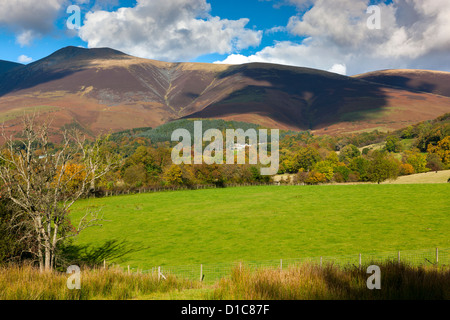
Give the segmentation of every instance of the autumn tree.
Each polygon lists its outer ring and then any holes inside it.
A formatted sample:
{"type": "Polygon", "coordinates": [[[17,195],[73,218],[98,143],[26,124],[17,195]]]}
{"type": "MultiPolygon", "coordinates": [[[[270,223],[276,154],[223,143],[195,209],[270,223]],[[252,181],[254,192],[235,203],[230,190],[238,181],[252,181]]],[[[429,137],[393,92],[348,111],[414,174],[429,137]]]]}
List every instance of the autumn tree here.
{"type": "Polygon", "coordinates": [[[411,164],[407,163],[402,163],[400,167],[400,174],[403,175],[410,175],[414,173],[414,168],[411,164]]]}
{"type": "Polygon", "coordinates": [[[170,185],[180,186],[184,184],[185,184],[186,180],[184,176],[184,173],[180,165],[178,165],[172,164],[174,165],[170,166],[164,174],[164,178],[166,182],[170,185]]]}
{"type": "Polygon", "coordinates": [[[79,131],[63,131],[61,144],[57,149],[53,149],[49,138],[50,134],[49,123],[40,124],[36,122],[36,115],[23,117],[23,130],[20,138],[16,139],[3,133],[5,143],[0,153],[0,159],[3,163],[0,169],[0,180],[2,184],[2,196],[10,201],[13,206],[13,215],[11,219],[13,226],[23,228],[26,224],[28,232],[21,239],[33,244],[28,247],[29,252],[36,257],[41,271],[51,271],[55,266],[58,245],[66,239],[76,235],[87,227],[98,224],[101,219],[98,212],[87,212],[76,228],[72,225],[69,215],[69,210],[78,199],[88,193],[92,187],[93,183],[109,171],[114,164],[114,157],[103,150],[104,139],[100,138],[90,144],[79,131]]]}
{"type": "Polygon", "coordinates": [[[307,174],[307,177],[304,182],[307,184],[314,185],[322,183],[325,183],[327,180],[326,176],[324,174],[313,170],[307,174]]]}
{"type": "Polygon", "coordinates": [[[439,141],[436,146],[430,143],[427,149],[428,153],[432,154],[436,154],[439,157],[443,164],[448,165],[450,164],[450,136],[446,136],[446,137],[439,141]]]}
{"type": "Polygon", "coordinates": [[[430,171],[430,170],[427,166],[427,157],[426,155],[421,153],[416,150],[412,150],[414,151],[406,151],[404,156],[405,160],[405,162],[409,164],[414,168],[414,172],[417,173],[422,173],[430,171]]]}
{"type": "Polygon", "coordinates": [[[331,181],[333,177],[334,173],[334,165],[331,161],[325,160],[327,161],[320,161],[315,164],[313,170],[318,173],[320,173],[324,175],[327,181],[331,181]]]}

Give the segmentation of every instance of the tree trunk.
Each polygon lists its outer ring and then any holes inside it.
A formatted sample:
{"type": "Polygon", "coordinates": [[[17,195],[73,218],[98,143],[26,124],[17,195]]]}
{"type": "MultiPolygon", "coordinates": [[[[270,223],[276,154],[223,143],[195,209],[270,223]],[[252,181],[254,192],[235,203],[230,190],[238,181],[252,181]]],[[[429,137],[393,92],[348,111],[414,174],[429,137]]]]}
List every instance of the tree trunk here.
{"type": "Polygon", "coordinates": [[[46,272],[51,271],[51,253],[49,248],[47,246],[45,249],[45,270],[46,272]]]}
{"type": "Polygon", "coordinates": [[[38,255],[39,265],[40,273],[43,273],[44,271],[44,260],[43,258],[41,245],[39,242],[38,249],[38,255]]]}

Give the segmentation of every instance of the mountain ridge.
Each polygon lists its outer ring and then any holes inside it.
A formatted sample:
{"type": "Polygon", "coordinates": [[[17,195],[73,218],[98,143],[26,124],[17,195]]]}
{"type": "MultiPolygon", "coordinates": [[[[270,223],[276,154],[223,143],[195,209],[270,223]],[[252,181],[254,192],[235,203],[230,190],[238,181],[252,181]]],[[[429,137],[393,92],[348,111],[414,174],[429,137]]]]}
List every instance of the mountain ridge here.
{"type": "Polygon", "coordinates": [[[2,60],[0,60],[0,74],[6,73],[7,72],[18,67],[23,66],[23,64],[18,63],[10,61],[2,60]]]}
{"type": "MultiPolygon", "coordinates": [[[[0,119],[4,113],[9,115],[33,108],[51,113],[58,127],[76,124],[95,134],[109,130],[118,131],[140,127],[154,127],[172,120],[186,118],[207,118],[251,122],[274,128],[300,130],[311,130],[319,134],[326,133],[332,134],[375,129],[388,130],[434,118],[449,111],[450,97],[439,95],[434,91],[425,92],[386,81],[375,73],[350,77],[315,69],[265,63],[253,63],[237,65],[173,62],[166,62],[135,57],[110,48],[87,49],[75,47],[65,47],[38,61],[12,69],[0,75],[0,119]]],[[[16,117],[9,117],[7,123],[11,131],[21,129],[16,117]]]]}

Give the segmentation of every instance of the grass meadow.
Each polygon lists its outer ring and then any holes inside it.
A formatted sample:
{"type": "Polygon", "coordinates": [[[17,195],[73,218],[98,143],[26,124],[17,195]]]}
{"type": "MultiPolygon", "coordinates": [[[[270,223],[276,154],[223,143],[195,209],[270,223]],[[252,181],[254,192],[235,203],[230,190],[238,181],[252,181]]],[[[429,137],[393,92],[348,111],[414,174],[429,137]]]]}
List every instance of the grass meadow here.
{"type": "Polygon", "coordinates": [[[412,250],[426,248],[449,248],[450,184],[363,185],[300,186],[265,186],[153,193],[84,200],[77,203],[72,212],[74,223],[88,210],[101,210],[104,216],[103,226],[86,229],[76,240],[75,245],[94,256],[111,252],[107,268],[81,266],[81,290],[71,290],[67,288],[68,275],[64,272],[41,273],[32,266],[0,266],[0,300],[269,300],[395,300],[450,299],[450,270],[448,264],[418,266],[393,260],[365,262],[362,266],[325,263],[300,262],[281,268],[270,266],[256,268],[247,261],[340,255],[397,250],[412,250]],[[172,266],[229,262],[244,262],[228,270],[222,278],[204,282],[166,274],[167,279],[159,278],[157,272],[127,272],[126,265],[143,270],[156,266],[172,266]],[[375,263],[381,268],[381,290],[368,290],[366,267],[375,263]],[[114,253],[115,249],[125,251],[125,255],[114,253]]]}
{"type": "Polygon", "coordinates": [[[75,243],[81,246],[100,247],[108,241],[117,241],[132,249],[127,255],[107,261],[144,270],[157,266],[172,266],[223,263],[340,255],[432,248],[449,248],[450,212],[450,184],[406,184],[402,185],[340,185],[318,186],[264,186],[184,191],[131,195],[79,201],[72,209],[74,223],[88,210],[101,210],[104,219],[103,226],[88,228],[79,235],[75,243]]]}

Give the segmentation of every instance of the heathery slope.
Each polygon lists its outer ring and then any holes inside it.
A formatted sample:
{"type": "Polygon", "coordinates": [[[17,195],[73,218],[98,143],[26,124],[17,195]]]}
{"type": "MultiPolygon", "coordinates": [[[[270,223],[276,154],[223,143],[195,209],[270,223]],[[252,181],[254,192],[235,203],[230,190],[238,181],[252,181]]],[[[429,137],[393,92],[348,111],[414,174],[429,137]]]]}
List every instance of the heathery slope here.
{"type": "MultiPolygon", "coordinates": [[[[134,57],[109,48],[87,49],[67,46],[49,56],[28,65],[20,65],[0,74],[0,116],[5,113],[18,115],[24,110],[41,110],[41,116],[47,117],[50,112],[55,126],[76,125],[91,134],[149,126],[154,127],[178,118],[215,118],[251,122],[274,128],[301,130],[310,129],[317,133],[340,133],[374,129],[391,130],[433,118],[450,111],[450,98],[433,92],[414,91],[389,84],[368,81],[363,77],[349,77],[313,69],[262,63],[231,65],[196,63],[171,63],[134,57]]],[[[20,122],[17,117],[8,117],[7,126],[11,132],[20,130],[20,122]]]]}

